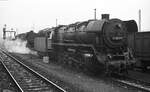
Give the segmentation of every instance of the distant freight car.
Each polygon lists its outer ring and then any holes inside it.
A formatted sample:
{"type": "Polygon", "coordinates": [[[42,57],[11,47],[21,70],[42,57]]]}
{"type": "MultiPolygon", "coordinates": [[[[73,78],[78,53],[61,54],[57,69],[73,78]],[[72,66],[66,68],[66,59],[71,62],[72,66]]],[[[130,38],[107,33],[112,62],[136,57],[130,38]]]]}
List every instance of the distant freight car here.
{"type": "Polygon", "coordinates": [[[149,67],[150,65],[150,32],[137,32],[135,33],[129,34],[128,37],[128,45],[133,51],[134,56],[138,59],[139,63],[138,62],[138,66],[143,67],[141,68],[146,69],[148,65],[149,67]]]}

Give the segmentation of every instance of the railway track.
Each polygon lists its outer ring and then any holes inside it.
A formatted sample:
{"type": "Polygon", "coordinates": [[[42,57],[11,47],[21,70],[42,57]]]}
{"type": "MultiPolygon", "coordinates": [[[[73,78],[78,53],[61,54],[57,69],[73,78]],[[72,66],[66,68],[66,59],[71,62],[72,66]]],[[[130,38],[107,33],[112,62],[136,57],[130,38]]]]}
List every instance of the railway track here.
{"type": "Polygon", "coordinates": [[[146,92],[150,92],[150,83],[148,82],[143,81],[136,79],[131,78],[127,76],[120,76],[119,74],[119,78],[117,77],[118,78],[115,77],[111,78],[112,80],[117,82],[123,85],[125,85],[129,87],[132,87],[138,89],[143,92],[143,91],[146,92]]]}
{"type": "Polygon", "coordinates": [[[17,86],[11,78],[8,73],[0,61],[0,92],[10,91],[13,92],[18,92],[19,90],[17,86]]]}
{"type": "MultiPolygon", "coordinates": [[[[138,79],[129,77],[130,76],[125,76],[117,75],[117,77],[115,76],[116,77],[113,76],[109,77],[111,80],[123,85],[125,85],[125,86],[137,89],[141,91],[145,91],[143,92],[147,91],[145,92],[150,92],[150,81],[146,81],[142,80],[144,81],[138,79]]],[[[78,61],[74,58],[70,57],[69,57],[71,59],[76,62],[78,61]]]]}
{"type": "Polygon", "coordinates": [[[7,71],[13,80],[16,84],[20,91],[21,92],[66,92],[66,90],[65,90],[56,84],[46,78],[24,64],[12,56],[7,53],[3,51],[0,51],[0,60],[7,71]]]}
{"type": "MultiPolygon", "coordinates": [[[[28,70],[28,69],[24,71],[24,69],[20,69],[20,68],[22,65],[22,63],[20,62],[16,59],[9,55],[8,57],[6,54],[7,53],[0,53],[0,55],[3,55],[0,58],[3,62],[3,63],[7,69],[10,74],[13,78],[16,83],[21,90],[23,92],[32,92],[30,91],[35,92],[66,92],[65,90],[58,86],[58,90],[57,87],[53,88],[56,84],[55,84],[52,86],[51,87],[51,82],[47,81],[48,79],[45,78],[43,76],[34,71],[27,66],[25,65],[26,66],[22,66],[30,69],[28,70]],[[16,72],[12,70],[15,70],[20,74],[23,75],[27,75],[25,76],[21,76],[22,77],[25,79],[20,80],[20,75],[19,76],[19,77],[14,73],[16,72]],[[27,71],[32,71],[32,73],[27,72],[27,71]],[[19,73],[19,71],[23,72],[24,73],[19,73]],[[9,66],[13,66],[13,68],[11,67],[9,66]],[[43,81],[43,77],[45,79],[43,81]],[[14,63],[16,62],[17,60],[17,63],[14,63]],[[17,64],[19,62],[19,65],[17,64]],[[11,63],[11,65],[8,64],[11,63]],[[29,77],[33,76],[32,77],[32,78],[29,77]],[[19,70],[16,69],[18,68],[19,70]],[[40,77],[41,75],[42,77],[40,77]],[[10,57],[12,58],[9,58],[10,57]],[[33,73],[34,72],[36,73],[33,73]]],[[[150,92],[150,83],[141,81],[134,79],[128,78],[126,77],[120,78],[112,77],[114,78],[110,78],[114,81],[125,86],[137,89],[143,92],[143,91],[146,92],[144,91],[150,92]]]]}

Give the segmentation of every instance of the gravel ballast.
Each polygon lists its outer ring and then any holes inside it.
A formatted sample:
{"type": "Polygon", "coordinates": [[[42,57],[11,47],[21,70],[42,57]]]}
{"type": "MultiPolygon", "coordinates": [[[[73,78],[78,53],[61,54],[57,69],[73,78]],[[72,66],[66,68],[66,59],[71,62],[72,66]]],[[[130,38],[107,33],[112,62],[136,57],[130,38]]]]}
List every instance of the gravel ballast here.
{"type": "Polygon", "coordinates": [[[63,82],[67,85],[71,85],[69,86],[65,86],[68,87],[74,88],[71,90],[68,88],[71,92],[74,90],[74,92],[137,92],[137,90],[133,89],[129,89],[125,87],[123,87],[114,83],[111,81],[107,82],[104,80],[100,78],[94,78],[85,74],[81,72],[77,72],[69,69],[70,68],[65,68],[65,67],[51,62],[47,64],[47,63],[42,62],[42,59],[41,59],[36,56],[27,54],[22,54],[14,53],[12,54],[20,58],[25,62],[23,63],[27,62],[25,63],[35,66],[35,69],[40,70],[46,73],[47,76],[52,76],[56,78],[57,79],[61,80],[61,82],[63,82]]]}

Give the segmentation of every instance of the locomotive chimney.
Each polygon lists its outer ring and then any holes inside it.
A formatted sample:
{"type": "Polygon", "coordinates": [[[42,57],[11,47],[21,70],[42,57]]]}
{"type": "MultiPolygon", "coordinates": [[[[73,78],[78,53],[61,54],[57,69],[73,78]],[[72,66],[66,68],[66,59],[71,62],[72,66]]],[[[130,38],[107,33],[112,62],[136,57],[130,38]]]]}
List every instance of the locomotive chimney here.
{"type": "Polygon", "coordinates": [[[110,20],[109,19],[109,14],[102,14],[101,17],[102,15],[102,19],[110,20]]]}

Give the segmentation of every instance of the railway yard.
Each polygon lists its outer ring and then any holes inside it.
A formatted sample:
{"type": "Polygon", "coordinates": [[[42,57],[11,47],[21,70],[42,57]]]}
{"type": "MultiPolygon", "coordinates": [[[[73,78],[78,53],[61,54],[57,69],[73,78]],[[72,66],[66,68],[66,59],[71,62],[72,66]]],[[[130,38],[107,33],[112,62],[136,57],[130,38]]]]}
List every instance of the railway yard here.
{"type": "Polygon", "coordinates": [[[5,34],[6,30],[6,24],[3,29],[4,34],[3,41],[0,45],[0,58],[1,64],[0,71],[1,75],[0,86],[0,91],[5,92],[150,92],[150,74],[149,70],[150,62],[150,32],[138,32],[138,28],[135,20],[131,20],[125,21],[115,18],[109,19],[109,14],[102,14],[102,19],[98,20],[89,20],[80,22],[76,22],[68,25],[60,25],[55,27],[43,29],[36,33],[32,30],[26,33],[16,35],[14,39],[7,39],[5,34]]]}
{"type": "MultiPolygon", "coordinates": [[[[145,85],[144,83],[146,83],[144,80],[149,81],[145,78],[143,79],[143,84],[140,84],[140,82],[132,82],[134,81],[130,79],[126,80],[121,78],[112,77],[114,78],[107,77],[107,78],[102,75],[92,76],[94,75],[87,74],[83,71],[78,69],[75,69],[71,67],[66,67],[57,63],[54,63],[52,59],[48,64],[43,62],[42,59],[41,59],[34,55],[24,54],[15,53],[11,53],[11,55],[15,57],[17,59],[28,67],[32,69],[42,75],[47,79],[46,81],[49,80],[53,82],[54,82],[54,84],[58,86],[61,90],[52,87],[51,85],[50,88],[48,82],[45,83],[45,81],[46,80],[34,78],[33,73],[29,73],[25,70],[19,65],[15,64],[13,64],[12,60],[5,55],[1,53],[0,52],[1,57],[1,60],[5,65],[8,69],[8,70],[12,75],[16,81],[15,84],[11,79],[13,78],[8,78],[8,79],[12,81],[8,81],[7,80],[8,84],[2,84],[7,87],[4,87],[0,90],[4,90],[1,92],[20,92],[20,91],[18,87],[19,85],[22,90],[22,92],[145,92],[149,91],[149,84],[145,84],[148,86],[140,86],[140,89],[138,85],[145,85]],[[12,64],[9,66],[10,62],[12,64]],[[5,90],[9,90],[10,91],[5,91],[5,90]],[[129,81],[131,82],[126,82],[129,81]],[[17,66],[17,70],[16,68],[17,66]],[[17,86],[16,84],[17,82],[17,86]]],[[[7,78],[8,77],[10,77],[7,72],[5,75],[3,72],[0,73],[4,75],[5,76],[1,76],[7,78]],[[7,77],[6,76],[6,74],[7,74],[7,77]]],[[[142,75],[138,77],[142,82],[142,77],[143,77],[142,75]]],[[[0,81],[3,83],[7,83],[4,80],[6,79],[0,81]]],[[[132,77],[138,76],[138,75],[139,74],[135,75],[132,77]]],[[[146,77],[145,75],[143,76],[146,77]]]]}
{"type": "Polygon", "coordinates": [[[43,0],[0,0],[0,9],[1,13],[0,18],[0,86],[0,92],[150,92],[150,21],[150,15],[149,11],[150,7],[150,1],[148,0],[107,0],[43,0]]]}

